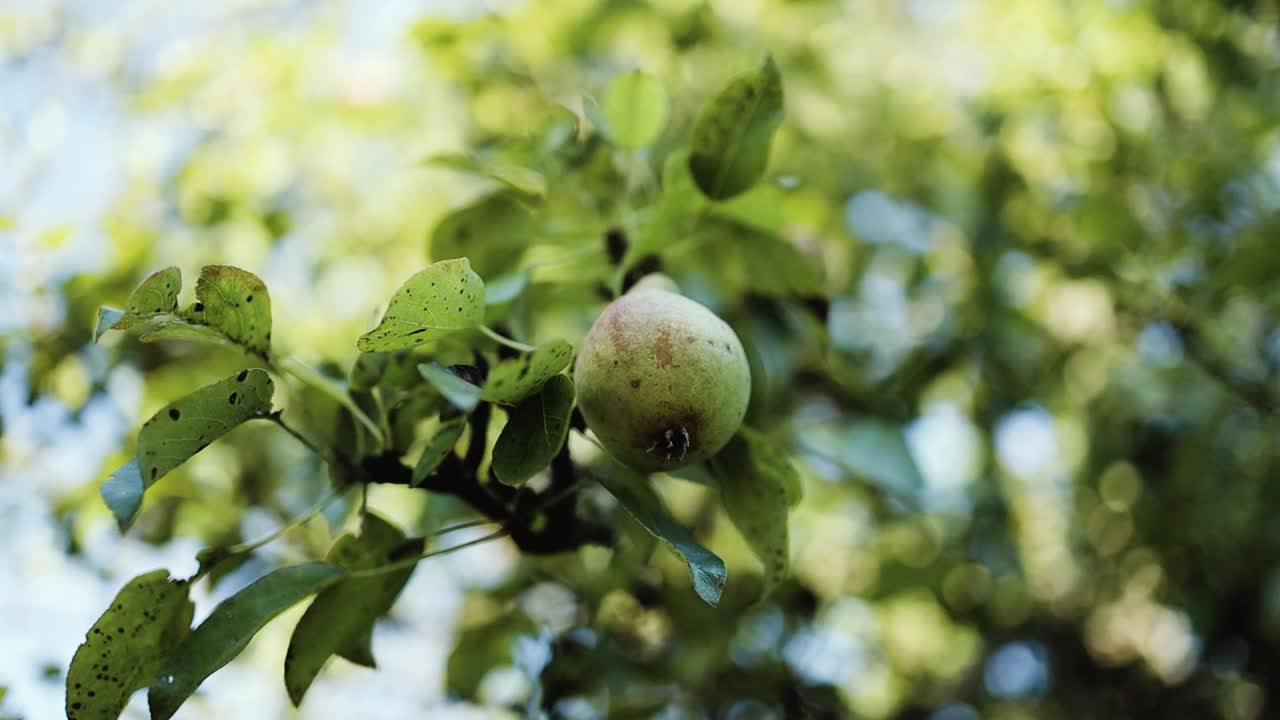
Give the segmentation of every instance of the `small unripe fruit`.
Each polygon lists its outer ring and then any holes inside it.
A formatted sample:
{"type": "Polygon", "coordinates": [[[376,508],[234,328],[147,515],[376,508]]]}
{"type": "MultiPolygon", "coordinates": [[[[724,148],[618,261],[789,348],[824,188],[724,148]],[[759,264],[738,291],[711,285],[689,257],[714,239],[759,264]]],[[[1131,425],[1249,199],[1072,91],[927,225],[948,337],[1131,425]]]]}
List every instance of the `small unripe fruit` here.
{"type": "Polygon", "coordinates": [[[733,330],[705,306],[666,289],[662,282],[641,283],[607,307],[584,338],[574,372],[579,407],[587,424],[612,456],[640,471],[668,471],[710,458],[726,444],[741,425],[750,395],[750,375],[745,352],[733,330]]]}

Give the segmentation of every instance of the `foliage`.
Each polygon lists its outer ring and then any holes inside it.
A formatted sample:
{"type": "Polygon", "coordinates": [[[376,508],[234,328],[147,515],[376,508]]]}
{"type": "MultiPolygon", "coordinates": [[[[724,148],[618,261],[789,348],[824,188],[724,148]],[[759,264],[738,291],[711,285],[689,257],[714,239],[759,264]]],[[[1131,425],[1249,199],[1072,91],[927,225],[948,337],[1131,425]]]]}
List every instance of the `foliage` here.
{"type": "MultiPolygon", "coordinates": [[[[162,717],[278,612],[309,597],[350,597],[359,611],[332,615],[343,643],[298,625],[283,687],[296,704],[328,662],[374,663],[367,623],[394,610],[396,583],[424,556],[458,547],[435,539],[442,529],[482,522],[519,554],[513,571],[469,601],[443,683],[455,697],[483,702],[485,679],[514,666],[531,682],[517,712],[555,717],[1270,717],[1280,689],[1280,542],[1268,513],[1280,501],[1278,263],[1271,239],[1279,206],[1275,13],[1257,4],[1212,0],[970,3],[706,2],[615,3],[550,1],[462,19],[423,19],[409,34],[421,62],[393,96],[368,102],[355,90],[318,102],[299,58],[275,45],[211,54],[169,71],[136,98],[143,107],[191,106],[233,131],[202,135],[173,175],[135,180],[109,228],[118,255],[108,273],[65,282],[66,324],[33,338],[32,386],[63,396],[82,349],[146,374],[144,413],[157,419],[100,474],[107,507],[130,532],[159,543],[181,531],[210,545],[194,578],[171,580],[162,571],[121,582],[121,596],[217,581],[220,562],[248,557],[238,519],[288,488],[374,500],[341,505],[332,535],[281,532],[296,563],[265,575],[290,581],[267,599],[226,600],[197,630],[122,648],[146,675],[162,650],[181,687],[139,677],[96,678],[92,629],[67,676],[69,694],[89,676],[105,718],[135,689],[150,685],[162,717]],[[571,351],[604,304],[656,269],[729,322],[747,347],[754,382],[746,429],[707,466],[646,478],[609,463],[569,407],[571,351]],[[216,79],[257,77],[267,105],[227,106],[216,79]],[[256,374],[251,406],[217,403],[214,391],[245,370],[256,374]],[[383,533],[377,491],[394,485],[409,508],[383,533]],[[533,601],[549,584],[566,592],[568,611],[556,616],[533,601]],[[169,407],[209,424],[164,438],[169,407]],[[193,302],[179,303],[181,274],[171,263],[200,273],[193,302]],[[159,442],[170,455],[151,486],[145,453],[159,442]],[[200,482],[203,463],[227,465],[226,487],[200,482]],[[429,111],[450,119],[424,130],[429,111]],[[388,179],[385,158],[407,170],[388,179]]],[[[74,498],[60,512],[110,517],[98,499],[74,498]]]]}

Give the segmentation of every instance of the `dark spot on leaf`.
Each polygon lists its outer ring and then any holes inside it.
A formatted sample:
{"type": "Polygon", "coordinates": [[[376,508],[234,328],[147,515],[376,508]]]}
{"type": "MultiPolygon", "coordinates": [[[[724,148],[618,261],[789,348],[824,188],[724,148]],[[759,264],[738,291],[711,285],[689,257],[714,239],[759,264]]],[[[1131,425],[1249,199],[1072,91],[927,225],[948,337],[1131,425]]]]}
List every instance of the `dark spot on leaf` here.
{"type": "Polygon", "coordinates": [[[241,371],[237,376],[237,381],[242,382],[247,378],[248,371],[247,369],[241,371]]]}
{"type": "Polygon", "coordinates": [[[204,309],[204,305],[200,302],[196,302],[193,307],[193,312],[202,312],[204,309]]]}
{"type": "Polygon", "coordinates": [[[176,421],[180,419],[180,411],[176,408],[171,408],[168,413],[171,420],[176,421]]]}
{"type": "Polygon", "coordinates": [[[630,380],[630,385],[633,389],[637,389],[641,387],[642,383],[641,378],[634,378],[630,380]]]}
{"type": "Polygon", "coordinates": [[[238,395],[236,392],[233,392],[229,395],[228,400],[229,404],[235,405],[237,401],[238,395]]]}
{"type": "Polygon", "coordinates": [[[251,295],[247,296],[247,297],[245,302],[250,303],[253,301],[253,296],[251,295]]]}
{"type": "Polygon", "coordinates": [[[159,469],[154,467],[151,469],[150,476],[151,480],[155,480],[157,476],[158,470],[159,469]]]}

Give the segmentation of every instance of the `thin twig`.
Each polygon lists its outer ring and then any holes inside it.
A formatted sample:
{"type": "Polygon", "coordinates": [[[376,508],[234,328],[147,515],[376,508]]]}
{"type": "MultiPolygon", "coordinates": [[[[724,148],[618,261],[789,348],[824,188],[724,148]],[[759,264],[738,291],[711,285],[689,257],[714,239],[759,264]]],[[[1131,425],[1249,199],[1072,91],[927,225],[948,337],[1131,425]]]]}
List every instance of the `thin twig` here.
{"type": "Polygon", "coordinates": [[[425,552],[410,558],[378,567],[352,573],[348,575],[348,579],[360,579],[372,577],[407,568],[412,567],[420,561],[428,558],[451,553],[469,547],[505,537],[509,534],[507,530],[503,529],[477,539],[439,550],[425,552]]]}
{"type": "Polygon", "coordinates": [[[514,340],[506,337],[498,333],[483,325],[477,326],[481,333],[501,344],[521,352],[531,352],[535,350],[535,347],[514,340]]]}

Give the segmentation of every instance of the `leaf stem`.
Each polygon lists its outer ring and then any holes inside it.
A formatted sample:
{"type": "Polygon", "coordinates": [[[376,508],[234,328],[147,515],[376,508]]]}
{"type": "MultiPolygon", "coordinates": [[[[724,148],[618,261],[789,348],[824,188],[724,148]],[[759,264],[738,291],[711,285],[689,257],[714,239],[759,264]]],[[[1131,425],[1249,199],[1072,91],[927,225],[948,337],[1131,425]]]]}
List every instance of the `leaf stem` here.
{"type": "Polygon", "coordinates": [[[248,553],[281,537],[290,531],[308,522],[324,511],[332,502],[343,494],[341,490],[335,490],[316,504],[306,512],[287,523],[268,535],[256,541],[242,543],[226,547],[223,551],[231,555],[248,553]]]}
{"type": "Polygon", "coordinates": [[[372,577],[407,568],[412,567],[421,560],[436,556],[448,554],[462,549],[494,540],[504,537],[509,534],[507,530],[503,529],[477,539],[439,550],[425,552],[410,558],[367,570],[354,572],[348,575],[347,579],[359,579],[372,577]]]}
{"type": "Polygon", "coordinates": [[[380,427],[370,419],[348,394],[333,381],[291,356],[276,357],[275,365],[282,371],[291,375],[301,382],[330,396],[348,410],[373,436],[379,446],[385,446],[386,439],[380,427]]]}
{"type": "Polygon", "coordinates": [[[516,350],[523,352],[531,352],[535,350],[535,347],[513,340],[502,335],[483,325],[477,326],[481,333],[499,343],[516,350]]]}

